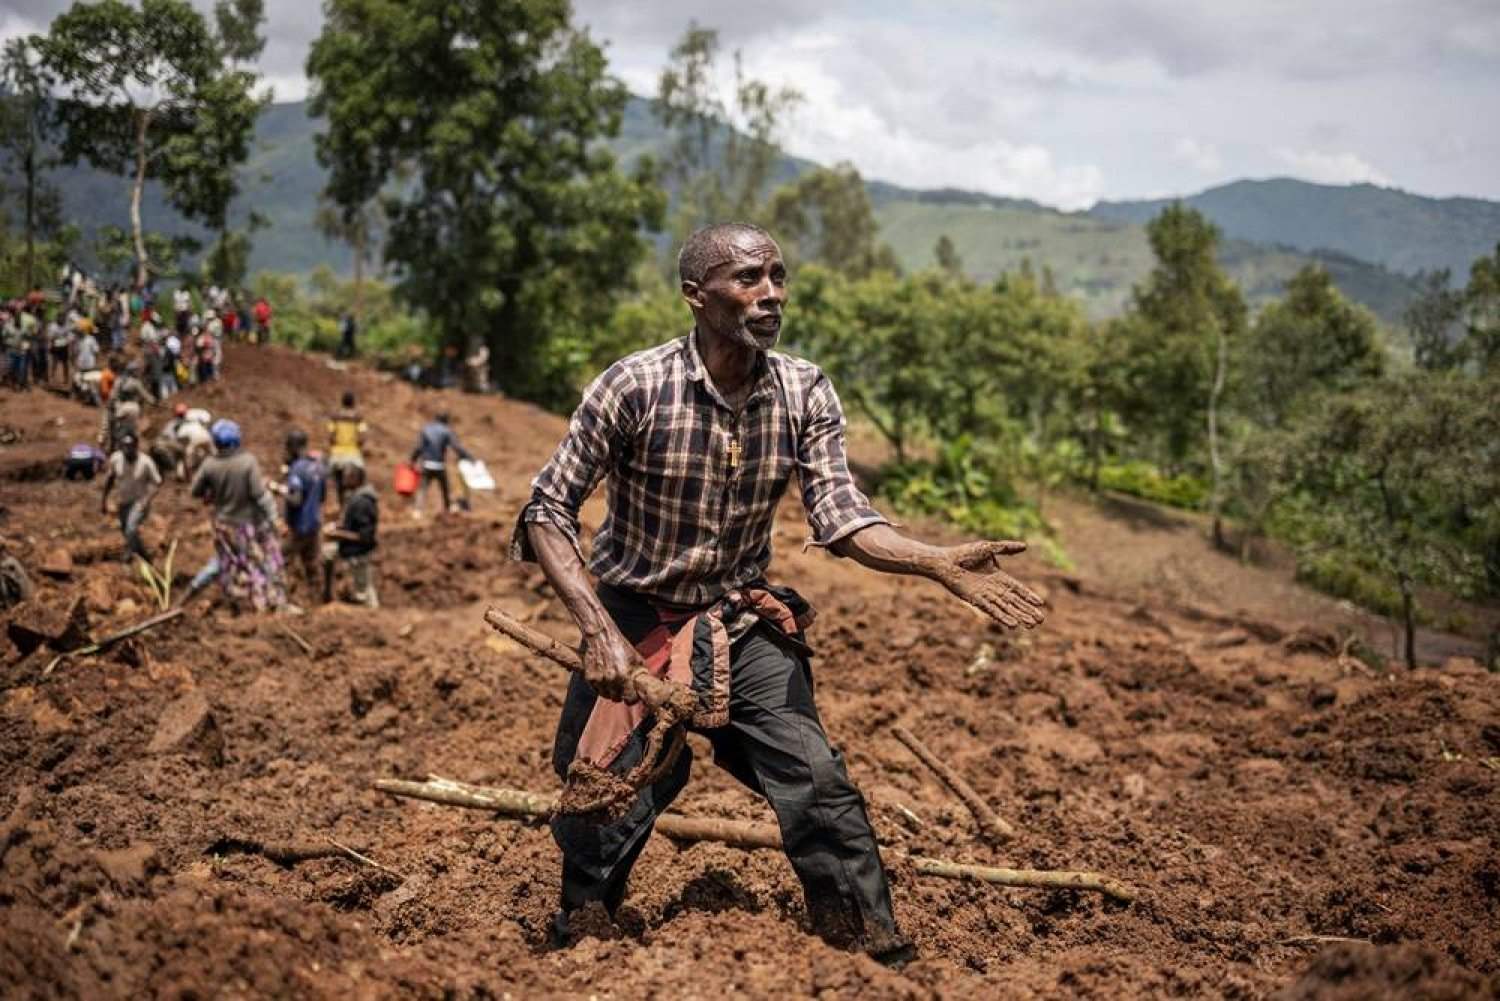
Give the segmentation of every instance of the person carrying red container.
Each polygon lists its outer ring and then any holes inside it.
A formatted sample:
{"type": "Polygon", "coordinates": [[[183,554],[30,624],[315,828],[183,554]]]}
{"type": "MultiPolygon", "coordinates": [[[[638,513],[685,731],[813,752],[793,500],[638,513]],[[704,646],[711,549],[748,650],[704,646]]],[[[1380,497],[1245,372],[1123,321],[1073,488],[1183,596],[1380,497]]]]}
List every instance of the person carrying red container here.
{"type": "Polygon", "coordinates": [[[438,412],[432,421],[423,427],[416,446],[411,453],[410,463],[420,469],[421,481],[414,495],[412,517],[421,517],[423,498],[432,482],[436,482],[440,488],[444,511],[452,510],[449,481],[446,464],[446,453],[450,448],[462,459],[473,459],[472,455],[462,446],[450,425],[450,415],[446,412],[438,412]]]}

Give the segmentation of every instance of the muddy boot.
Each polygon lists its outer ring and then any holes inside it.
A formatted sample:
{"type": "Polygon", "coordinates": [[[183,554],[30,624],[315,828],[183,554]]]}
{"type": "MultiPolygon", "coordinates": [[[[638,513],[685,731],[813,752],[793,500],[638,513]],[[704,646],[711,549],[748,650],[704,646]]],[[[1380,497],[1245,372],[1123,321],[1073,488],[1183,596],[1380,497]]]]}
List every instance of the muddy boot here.
{"type": "Polygon", "coordinates": [[[871,958],[882,965],[895,970],[900,970],[916,958],[916,947],[907,937],[897,930],[883,931],[877,934],[867,934],[863,945],[866,952],[871,958]]]}
{"type": "Polygon", "coordinates": [[[549,924],[549,945],[555,950],[567,949],[572,945],[571,932],[567,911],[559,909],[554,915],[549,924]]]}

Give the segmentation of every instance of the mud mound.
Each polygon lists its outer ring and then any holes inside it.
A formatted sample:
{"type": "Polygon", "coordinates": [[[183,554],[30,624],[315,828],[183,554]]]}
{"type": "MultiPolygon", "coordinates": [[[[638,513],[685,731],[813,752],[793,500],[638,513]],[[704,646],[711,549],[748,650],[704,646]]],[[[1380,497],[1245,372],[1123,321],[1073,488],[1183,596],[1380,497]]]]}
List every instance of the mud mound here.
{"type": "Polygon", "coordinates": [[[1500,978],[1485,978],[1457,967],[1435,950],[1414,946],[1379,949],[1353,944],[1339,944],[1325,949],[1295,983],[1275,995],[1277,1001],[1348,1001],[1376,997],[1404,998],[1413,1001],[1451,1001],[1500,998],[1500,978]]]}
{"type": "MultiPolygon", "coordinates": [[[[311,997],[609,995],[891,997],[1098,996],[1487,997],[1500,973],[1500,892],[1500,689],[1470,662],[1384,677],[1307,638],[1300,618],[1162,605],[1024,562],[1017,572],[1047,588],[1052,616],[1038,632],[1009,636],[977,620],[923,582],[878,577],[800,545],[806,533],[794,503],[777,520],[775,577],[795,585],[819,608],[814,669],[823,719],[864,793],[891,864],[896,909],[921,958],[897,973],[810,936],[799,885],[778,853],[649,842],[618,920],[582,919],[567,950],[550,943],[559,858],[545,827],[387,797],[371,788],[375,778],[437,776],[544,791],[557,788],[548,757],[564,676],[483,627],[482,609],[494,601],[565,640],[573,630],[535,569],[505,562],[508,529],[532,475],[562,432],[562,421],[509,401],[426,393],[285,351],[234,348],[225,383],[187,397],[238,419],[268,470],[290,423],[313,429],[346,385],[358,392],[372,427],[371,468],[383,501],[379,613],[339,603],[287,621],[240,616],[213,601],[133,642],[46,669],[56,651],[0,646],[0,995],[80,998],[228,994],[311,997]],[[501,484],[468,514],[414,519],[384,485],[426,413],[441,404],[501,484]],[[1131,906],[1065,891],[1017,890],[920,878],[897,858],[903,851],[989,864],[1099,869],[1136,885],[1142,898],[1131,906]],[[966,811],[891,734],[893,723],[912,729],[1019,830],[1002,852],[982,846],[966,811]],[[333,851],[276,862],[256,845],[328,845],[331,839],[379,863],[372,867],[333,851]]],[[[115,561],[119,537],[97,513],[97,484],[7,479],[3,545],[33,572],[38,594],[0,620],[52,637],[79,607],[93,636],[149,615],[150,592],[115,561]]],[[[98,414],[44,394],[0,394],[0,423],[22,433],[17,470],[92,429],[98,414]]],[[[149,545],[178,539],[178,586],[209,552],[201,508],[169,486],[144,528],[149,545]]],[[[697,766],[682,811],[765,823],[770,812],[715,768],[701,740],[697,766]]]]}

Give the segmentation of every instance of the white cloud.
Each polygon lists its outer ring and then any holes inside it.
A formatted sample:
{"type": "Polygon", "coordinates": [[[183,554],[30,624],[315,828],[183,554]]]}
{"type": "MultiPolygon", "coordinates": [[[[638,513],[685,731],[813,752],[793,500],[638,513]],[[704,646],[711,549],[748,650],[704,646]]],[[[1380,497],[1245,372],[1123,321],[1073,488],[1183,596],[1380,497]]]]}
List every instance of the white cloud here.
{"type": "MultiPolygon", "coordinates": [[[[1368,180],[1432,194],[1500,197],[1500,130],[1486,128],[1500,81],[1500,2],[1493,0],[1323,0],[1311,5],[1291,0],[1074,0],[1025,5],[973,0],[924,5],[850,0],[763,0],[752,17],[696,0],[573,0],[577,17],[606,48],[612,70],[638,94],[651,95],[668,51],[692,19],[720,31],[724,57],[739,47],[753,76],[801,88],[808,98],[786,134],[790,151],[824,162],[852,160],[865,176],[923,187],[957,185],[1077,207],[1093,199],[1188,193],[1216,180],[1281,172],[1334,183],[1368,180]]],[[[304,96],[303,63],[323,17],[315,0],[266,0],[268,45],[259,65],[283,101],[304,96]]],[[[75,0],[0,0],[0,38],[39,29],[75,0]]],[[[191,0],[207,12],[213,0],[191,0]]]]}
{"type": "Polygon", "coordinates": [[[1365,182],[1388,187],[1393,185],[1389,177],[1353,152],[1329,152],[1314,150],[1297,150],[1278,148],[1275,152],[1277,159],[1294,171],[1300,179],[1327,184],[1351,184],[1365,182]]]}
{"type": "Polygon", "coordinates": [[[1216,145],[1188,137],[1181,137],[1174,143],[1172,153],[1175,158],[1196,170],[1205,173],[1216,173],[1223,168],[1223,160],[1216,145]]]}

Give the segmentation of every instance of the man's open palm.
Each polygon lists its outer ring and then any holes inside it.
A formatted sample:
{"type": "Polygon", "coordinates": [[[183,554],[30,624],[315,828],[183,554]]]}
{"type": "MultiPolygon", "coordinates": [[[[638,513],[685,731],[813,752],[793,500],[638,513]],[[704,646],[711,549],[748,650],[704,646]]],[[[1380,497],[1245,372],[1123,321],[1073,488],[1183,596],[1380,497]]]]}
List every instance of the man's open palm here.
{"type": "Polygon", "coordinates": [[[940,579],[957,597],[1009,628],[1033,627],[1045,619],[1044,599],[999,568],[999,558],[1025,552],[1026,543],[1012,540],[971,542],[947,549],[951,570],[940,579]]]}

